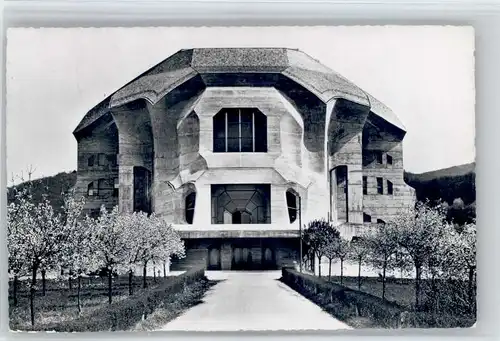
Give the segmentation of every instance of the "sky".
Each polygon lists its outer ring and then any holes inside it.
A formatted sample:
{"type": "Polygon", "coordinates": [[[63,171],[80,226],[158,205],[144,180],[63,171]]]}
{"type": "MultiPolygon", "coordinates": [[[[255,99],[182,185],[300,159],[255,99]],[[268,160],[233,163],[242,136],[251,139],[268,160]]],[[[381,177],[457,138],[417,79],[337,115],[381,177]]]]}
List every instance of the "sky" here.
{"type": "Polygon", "coordinates": [[[7,176],[19,176],[32,166],[35,178],[75,170],[77,165],[77,144],[72,132],[88,110],[135,77],[179,50],[196,47],[281,47],[298,48],[345,77],[384,103],[396,113],[408,130],[403,143],[405,170],[418,173],[468,163],[475,160],[475,145],[474,33],[472,27],[430,26],[339,26],[335,27],[159,28],[14,28],[7,31],[6,86],[6,102],[7,176]]]}

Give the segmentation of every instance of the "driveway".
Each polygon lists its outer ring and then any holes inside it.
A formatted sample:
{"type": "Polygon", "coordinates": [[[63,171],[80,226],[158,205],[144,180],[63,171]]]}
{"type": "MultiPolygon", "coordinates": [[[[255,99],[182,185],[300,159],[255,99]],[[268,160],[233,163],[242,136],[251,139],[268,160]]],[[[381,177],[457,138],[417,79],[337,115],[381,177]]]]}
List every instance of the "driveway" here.
{"type": "Polygon", "coordinates": [[[207,271],[207,277],[214,280],[222,280],[207,292],[201,303],[193,307],[185,313],[166,325],[160,330],[177,331],[227,331],[250,330],[313,330],[320,329],[325,330],[350,329],[350,327],[334,318],[317,306],[278,280],[282,273],[278,271],[257,272],[213,271],[207,271]]]}

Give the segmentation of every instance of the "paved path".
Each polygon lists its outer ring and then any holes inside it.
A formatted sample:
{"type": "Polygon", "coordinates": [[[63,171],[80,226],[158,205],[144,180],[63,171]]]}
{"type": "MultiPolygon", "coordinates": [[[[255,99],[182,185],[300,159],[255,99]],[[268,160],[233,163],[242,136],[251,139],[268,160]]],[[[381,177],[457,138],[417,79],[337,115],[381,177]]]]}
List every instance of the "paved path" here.
{"type": "Polygon", "coordinates": [[[330,330],[350,328],[348,326],[332,317],[317,306],[278,280],[281,274],[277,271],[259,272],[239,272],[207,271],[207,277],[216,280],[222,280],[208,291],[200,304],[192,308],[165,326],[160,330],[179,331],[227,331],[250,330],[312,330],[317,329],[330,330]]]}

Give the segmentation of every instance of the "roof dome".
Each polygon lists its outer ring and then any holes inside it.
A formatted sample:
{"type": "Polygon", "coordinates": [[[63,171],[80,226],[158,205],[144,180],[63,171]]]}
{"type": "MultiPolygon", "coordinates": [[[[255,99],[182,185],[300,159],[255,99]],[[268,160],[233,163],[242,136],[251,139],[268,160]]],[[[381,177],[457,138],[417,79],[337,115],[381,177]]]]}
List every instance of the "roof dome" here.
{"type": "MultiPolygon", "coordinates": [[[[171,91],[183,83],[199,75],[220,74],[267,74],[284,76],[308,90],[325,103],[335,98],[342,98],[371,108],[372,112],[386,121],[404,131],[404,127],[395,114],[383,104],[340,75],[299,50],[283,48],[196,48],[187,50],[181,50],[145,72],[112,94],[87,113],[75,130],[75,133],[85,128],[105,114],[111,109],[138,99],[143,99],[154,105],[171,91]]],[[[261,85],[256,82],[253,86],[261,85]]]]}

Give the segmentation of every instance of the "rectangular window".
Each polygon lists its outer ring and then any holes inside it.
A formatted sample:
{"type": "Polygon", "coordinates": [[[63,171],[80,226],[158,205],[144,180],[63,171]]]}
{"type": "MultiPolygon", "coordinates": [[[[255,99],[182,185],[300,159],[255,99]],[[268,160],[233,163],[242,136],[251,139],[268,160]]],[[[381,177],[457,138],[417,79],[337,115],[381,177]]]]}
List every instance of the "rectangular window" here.
{"type": "Polygon", "coordinates": [[[383,194],[383,178],[379,177],[377,177],[377,193],[379,194],[383,194]]]}
{"type": "Polygon", "coordinates": [[[92,182],[88,184],[88,188],[87,193],[88,196],[93,196],[95,195],[94,186],[94,182],[92,182]]]}
{"type": "Polygon", "coordinates": [[[387,194],[392,195],[393,193],[393,183],[391,181],[387,180],[387,194]]]}
{"type": "Polygon", "coordinates": [[[88,165],[89,167],[93,167],[94,165],[94,161],[95,157],[96,156],[92,155],[88,158],[88,165]]]}
{"type": "Polygon", "coordinates": [[[388,155],[386,155],[387,160],[387,164],[390,165],[394,164],[393,163],[393,159],[392,156],[388,155]]]}
{"type": "Polygon", "coordinates": [[[377,151],[376,154],[376,159],[378,164],[383,164],[383,155],[381,151],[377,151]]]}
{"type": "Polygon", "coordinates": [[[221,111],[213,117],[213,148],[214,152],[267,152],[267,117],[256,109],[240,108],[238,109],[234,108],[221,111]]]}
{"type": "Polygon", "coordinates": [[[366,195],[367,193],[367,176],[363,176],[363,194],[366,195]]]}
{"type": "Polygon", "coordinates": [[[101,166],[105,166],[106,164],[106,155],[103,153],[99,153],[98,156],[98,165],[101,166]]]}

